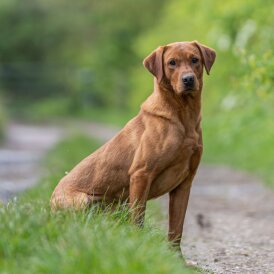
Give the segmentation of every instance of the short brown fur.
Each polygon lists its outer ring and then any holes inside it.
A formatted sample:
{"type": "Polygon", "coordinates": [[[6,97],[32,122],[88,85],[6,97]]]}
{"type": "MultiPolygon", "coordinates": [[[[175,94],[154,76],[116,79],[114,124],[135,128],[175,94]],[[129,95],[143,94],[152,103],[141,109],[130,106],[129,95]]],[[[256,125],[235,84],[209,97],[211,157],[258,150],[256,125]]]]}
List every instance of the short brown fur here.
{"type": "Polygon", "coordinates": [[[129,202],[130,207],[134,208],[132,216],[135,223],[142,225],[147,200],[158,197],[168,192],[170,197],[169,206],[169,240],[179,245],[192,182],[200,161],[202,153],[201,106],[201,93],[203,85],[203,66],[208,74],[215,59],[215,51],[195,41],[193,42],[178,42],[159,47],[144,60],[144,66],[155,76],[154,85],[154,91],[142,105],[139,114],[134,118],[112,139],[78,164],[66,176],[62,178],[52,194],[51,203],[52,208],[83,207],[88,207],[91,203],[104,200],[105,202],[110,203],[120,200],[129,202]],[[187,88],[182,79],[187,75],[193,75],[193,86],[187,88]]]}

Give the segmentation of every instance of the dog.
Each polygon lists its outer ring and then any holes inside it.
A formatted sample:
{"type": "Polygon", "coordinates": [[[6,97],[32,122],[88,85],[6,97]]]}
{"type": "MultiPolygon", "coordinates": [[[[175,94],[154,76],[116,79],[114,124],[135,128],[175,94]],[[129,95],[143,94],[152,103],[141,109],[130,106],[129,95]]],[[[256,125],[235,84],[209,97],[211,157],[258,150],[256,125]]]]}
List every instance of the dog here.
{"type": "Polygon", "coordinates": [[[131,209],[132,221],[138,225],[143,226],[146,204],[147,200],[169,193],[169,231],[168,236],[169,240],[180,249],[180,244],[185,216],[189,198],[192,182],[200,162],[203,146],[201,124],[201,94],[203,86],[203,73],[204,67],[208,75],[215,60],[216,54],[214,50],[197,42],[177,42],[159,47],[143,60],[144,67],[154,76],[154,91],[142,105],[139,114],[127,123],[125,127],[113,138],[74,167],[58,184],[51,197],[51,205],[52,209],[73,207],[78,208],[85,208],[96,202],[113,203],[117,201],[127,201],[131,209]]]}

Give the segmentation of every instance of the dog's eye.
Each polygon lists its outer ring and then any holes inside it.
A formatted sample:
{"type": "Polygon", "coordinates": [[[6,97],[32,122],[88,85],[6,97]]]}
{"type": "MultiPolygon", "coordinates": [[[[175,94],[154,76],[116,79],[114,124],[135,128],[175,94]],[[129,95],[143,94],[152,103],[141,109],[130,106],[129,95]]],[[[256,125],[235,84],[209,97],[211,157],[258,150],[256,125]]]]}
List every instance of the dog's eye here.
{"type": "Polygon", "coordinates": [[[194,57],[193,56],[192,60],[191,60],[194,65],[196,63],[200,60],[198,58],[194,57]]]}
{"type": "Polygon", "coordinates": [[[176,65],[176,61],[174,60],[170,60],[169,63],[169,65],[174,66],[176,65]]]}

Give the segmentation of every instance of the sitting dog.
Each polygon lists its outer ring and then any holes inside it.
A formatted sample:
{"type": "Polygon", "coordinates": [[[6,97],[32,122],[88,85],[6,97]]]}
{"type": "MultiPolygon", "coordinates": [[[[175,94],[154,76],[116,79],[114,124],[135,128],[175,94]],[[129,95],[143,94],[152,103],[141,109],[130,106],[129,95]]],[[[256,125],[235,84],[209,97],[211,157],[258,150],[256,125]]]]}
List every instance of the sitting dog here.
{"type": "Polygon", "coordinates": [[[169,193],[169,240],[178,246],[180,245],[184,220],[188,202],[191,186],[202,155],[201,104],[201,93],[203,85],[203,67],[208,75],[216,57],[215,51],[197,42],[178,42],[159,47],[144,60],[143,64],[154,77],[154,91],[142,105],[139,114],[127,123],[125,127],[113,138],[74,167],[59,183],[52,194],[51,201],[52,209],[73,207],[78,208],[87,207],[95,202],[102,201],[106,203],[112,203],[116,201],[128,201],[132,211],[132,220],[139,225],[143,224],[145,208],[147,200],[169,193]]]}

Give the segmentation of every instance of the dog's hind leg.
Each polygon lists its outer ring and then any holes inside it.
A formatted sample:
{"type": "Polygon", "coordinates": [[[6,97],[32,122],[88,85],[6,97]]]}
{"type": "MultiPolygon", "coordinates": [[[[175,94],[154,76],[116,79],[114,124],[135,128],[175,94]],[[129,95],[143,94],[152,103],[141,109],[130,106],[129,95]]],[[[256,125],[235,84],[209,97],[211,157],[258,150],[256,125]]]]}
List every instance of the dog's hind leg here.
{"type": "Polygon", "coordinates": [[[70,208],[83,209],[89,207],[92,201],[92,197],[89,195],[83,192],[74,191],[70,192],[62,191],[54,191],[53,195],[52,195],[50,203],[53,210],[55,209],[62,208],[70,208]]]}

